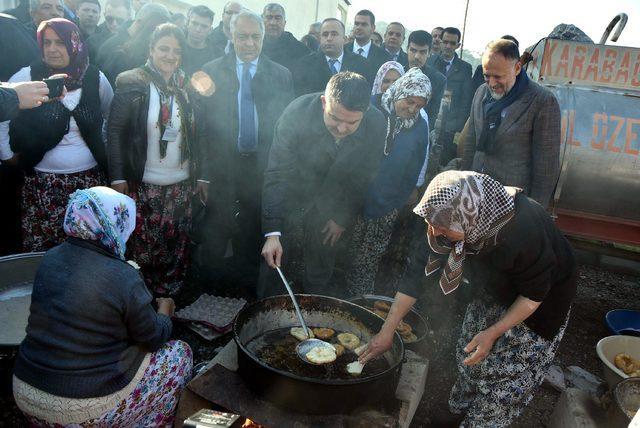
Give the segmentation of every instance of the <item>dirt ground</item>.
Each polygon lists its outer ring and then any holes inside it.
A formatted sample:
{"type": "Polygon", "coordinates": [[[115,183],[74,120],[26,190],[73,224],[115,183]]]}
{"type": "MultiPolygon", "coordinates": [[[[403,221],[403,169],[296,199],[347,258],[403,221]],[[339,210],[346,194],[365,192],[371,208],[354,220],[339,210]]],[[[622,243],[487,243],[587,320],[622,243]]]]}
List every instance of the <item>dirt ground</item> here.
{"type": "MultiPolygon", "coordinates": [[[[640,310],[639,288],[640,278],[609,272],[605,270],[588,266],[581,266],[577,296],[572,309],[572,316],[555,362],[562,366],[576,365],[602,378],[602,369],[594,348],[598,340],[609,334],[604,324],[604,315],[611,309],[623,308],[640,310]]],[[[463,305],[449,297],[445,301],[435,294],[430,305],[423,305],[422,311],[429,319],[433,332],[423,344],[421,350],[430,360],[429,374],[422,402],[411,427],[441,427],[453,424],[447,409],[448,393],[455,379],[454,347],[462,320],[463,305]],[[433,316],[435,309],[445,307],[446,311],[438,310],[438,316],[433,316]]],[[[542,386],[524,413],[515,423],[513,427],[546,427],[560,393],[542,386]]],[[[195,363],[210,359],[218,346],[222,345],[228,338],[212,343],[206,342],[182,326],[177,325],[172,336],[185,340],[193,347],[195,363]]],[[[0,396],[0,426],[13,427],[27,426],[12,400],[9,384],[4,384],[0,396]]],[[[193,300],[192,296],[185,296],[183,302],[178,302],[178,308],[193,300]]]]}

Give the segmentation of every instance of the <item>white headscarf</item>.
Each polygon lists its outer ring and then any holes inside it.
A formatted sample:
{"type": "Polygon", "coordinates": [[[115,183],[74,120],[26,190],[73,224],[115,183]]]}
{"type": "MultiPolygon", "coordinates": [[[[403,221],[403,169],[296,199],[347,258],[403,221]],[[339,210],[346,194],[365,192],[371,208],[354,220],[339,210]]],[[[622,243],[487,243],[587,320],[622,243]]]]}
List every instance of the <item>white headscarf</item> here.
{"type": "MultiPolygon", "coordinates": [[[[400,100],[415,96],[424,98],[428,102],[431,95],[431,84],[429,79],[418,67],[413,67],[392,84],[382,96],[382,107],[391,115],[395,115],[395,103],[400,100]]],[[[416,122],[420,114],[418,110],[414,116],[410,118],[396,118],[395,124],[392,136],[393,139],[401,130],[412,128],[416,122]]]]}
{"type": "Polygon", "coordinates": [[[67,235],[90,241],[97,241],[104,247],[108,249],[121,259],[125,261],[126,242],[136,227],[136,207],[133,199],[108,187],[95,187],[87,189],[78,190],[71,195],[67,208],[64,221],[64,230],[67,235]]]}
{"type": "Polygon", "coordinates": [[[399,62],[393,61],[388,61],[381,65],[376,75],[372,89],[372,95],[376,95],[382,93],[382,84],[385,77],[389,70],[393,70],[397,71],[401,77],[405,72],[404,67],[399,62]]]}

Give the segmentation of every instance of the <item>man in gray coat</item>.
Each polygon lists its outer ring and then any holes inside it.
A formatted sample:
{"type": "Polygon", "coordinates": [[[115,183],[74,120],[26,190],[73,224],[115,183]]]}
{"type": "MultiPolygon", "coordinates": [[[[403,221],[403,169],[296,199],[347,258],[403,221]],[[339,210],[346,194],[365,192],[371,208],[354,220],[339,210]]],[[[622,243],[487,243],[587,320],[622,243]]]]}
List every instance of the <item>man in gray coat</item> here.
{"type": "Polygon", "coordinates": [[[518,187],[544,207],[548,207],[559,174],[560,128],[561,117],[558,102],[552,93],[538,84],[529,80],[519,61],[518,46],[510,40],[500,39],[489,44],[483,54],[482,63],[486,83],[478,89],[473,99],[468,132],[464,141],[464,149],[461,169],[485,173],[505,185],[518,187]]]}

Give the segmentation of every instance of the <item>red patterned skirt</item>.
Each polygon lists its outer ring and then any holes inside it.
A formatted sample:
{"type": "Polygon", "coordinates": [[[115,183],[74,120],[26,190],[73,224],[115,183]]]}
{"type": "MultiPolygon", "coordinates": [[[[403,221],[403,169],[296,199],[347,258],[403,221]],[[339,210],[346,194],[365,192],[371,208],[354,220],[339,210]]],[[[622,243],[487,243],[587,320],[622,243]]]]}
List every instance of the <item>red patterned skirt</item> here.
{"type": "Polygon", "coordinates": [[[34,176],[26,176],[22,191],[22,221],[23,251],[29,252],[45,251],[63,242],[66,238],[63,228],[63,223],[69,196],[77,190],[104,185],[104,179],[98,168],[98,166],[85,171],[69,174],[63,174],[49,173],[36,171],[34,176]]]}
{"type": "Polygon", "coordinates": [[[158,295],[173,295],[179,291],[184,282],[190,261],[189,252],[189,239],[188,235],[191,225],[191,197],[193,193],[193,187],[190,179],[172,185],[162,186],[143,183],[138,186],[136,191],[130,195],[136,202],[137,213],[136,218],[136,228],[127,244],[127,258],[134,260],[139,265],[148,287],[158,295]]]}

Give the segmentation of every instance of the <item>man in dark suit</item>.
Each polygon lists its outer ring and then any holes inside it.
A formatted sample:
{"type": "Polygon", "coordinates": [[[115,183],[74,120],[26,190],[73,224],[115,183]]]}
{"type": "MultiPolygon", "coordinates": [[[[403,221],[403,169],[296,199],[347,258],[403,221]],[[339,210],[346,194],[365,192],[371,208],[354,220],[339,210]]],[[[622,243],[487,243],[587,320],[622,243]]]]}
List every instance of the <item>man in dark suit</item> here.
{"type": "Polygon", "coordinates": [[[98,25],[96,33],[90,36],[85,42],[89,50],[90,63],[96,63],[97,58],[100,47],[110,38],[118,33],[120,28],[127,28],[131,23],[131,2],[126,0],[108,0],[105,5],[104,10],[104,20],[102,24],[98,25]]]}
{"type": "Polygon", "coordinates": [[[442,37],[442,50],[440,56],[431,58],[430,64],[447,77],[446,91],[450,93],[450,102],[447,110],[443,112],[443,121],[439,136],[443,149],[441,164],[445,165],[452,159],[456,157],[457,148],[453,143],[455,134],[462,130],[468,118],[474,93],[473,92],[472,69],[470,64],[460,59],[454,51],[460,47],[461,32],[456,28],[448,27],[443,30],[442,37]]]}
{"type": "Polygon", "coordinates": [[[369,76],[364,76],[373,81],[381,65],[390,60],[390,55],[382,48],[375,45],[371,39],[372,34],[375,30],[375,15],[370,11],[365,9],[358,12],[354,19],[354,27],[353,29],[354,41],[345,45],[345,51],[349,51],[361,56],[368,61],[369,76]]]}
{"type": "Polygon", "coordinates": [[[446,82],[445,76],[426,63],[429,57],[432,40],[430,34],[422,30],[411,32],[408,42],[408,56],[409,68],[416,67],[420,68],[429,79],[432,87],[431,97],[425,108],[429,121],[429,128],[433,131],[435,127],[446,82]]]}
{"type": "MultiPolygon", "coordinates": [[[[282,112],[293,98],[293,87],[290,71],[261,54],[264,34],[264,25],[260,16],[250,11],[244,10],[233,17],[230,25],[234,51],[205,65],[202,70],[208,74],[215,84],[216,90],[212,96],[202,100],[206,118],[206,132],[215,166],[211,182],[213,199],[211,205],[210,219],[220,229],[212,231],[217,237],[208,244],[223,242],[232,239],[235,271],[245,274],[241,281],[256,286],[262,241],[261,226],[261,195],[264,172],[276,122],[282,112]],[[236,200],[238,204],[238,215],[234,218],[236,200]],[[225,233],[225,239],[220,239],[220,235],[225,233]]],[[[209,249],[215,254],[222,255],[215,249],[209,249]]]]}
{"type": "Polygon", "coordinates": [[[327,18],[322,22],[320,40],[320,51],[311,53],[299,59],[293,67],[293,77],[296,96],[323,91],[332,75],[342,71],[351,71],[366,77],[371,86],[373,80],[369,74],[369,68],[366,60],[360,56],[343,49],[345,28],[342,22],[334,18],[327,18]]]}
{"type": "Polygon", "coordinates": [[[291,71],[296,61],[302,57],[310,53],[310,51],[303,43],[299,41],[289,32],[285,31],[286,21],[286,15],[283,6],[277,3],[270,3],[265,6],[262,16],[265,24],[266,31],[263,49],[263,53],[268,56],[271,60],[285,67],[291,71]]]}
{"type": "Polygon", "coordinates": [[[403,65],[405,72],[408,67],[408,58],[407,53],[402,50],[402,45],[405,39],[405,28],[400,22],[391,22],[387,27],[384,36],[384,48],[390,57],[389,60],[396,61],[403,65]]]}
{"type": "Polygon", "coordinates": [[[208,36],[208,43],[227,54],[234,48],[231,41],[230,24],[232,17],[240,12],[243,6],[239,2],[229,1],[224,5],[222,19],[219,24],[208,36]]]}
{"type": "MultiPolygon", "coordinates": [[[[370,87],[362,76],[349,72],[342,72],[333,76],[327,85],[325,92],[305,95],[294,100],[283,113],[276,126],[264,182],[262,227],[266,238],[262,254],[270,268],[282,265],[282,256],[289,257],[287,242],[291,239],[290,218],[297,212],[304,211],[302,248],[304,268],[302,284],[303,292],[326,295],[341,295],[339,290],[332,288],[334,265],[337,252],[344,249],[345,241],[341,236],[353,223],[361,207],[368,186],[376,173],[384,151],[386,123],[381,112],[370,106],[370,87]]],[[[281,293],[282,287],[273,269],[262,266],[259,297],[281,293]]]]}

